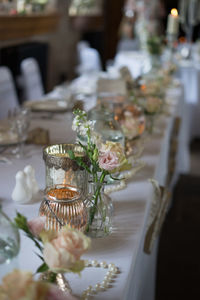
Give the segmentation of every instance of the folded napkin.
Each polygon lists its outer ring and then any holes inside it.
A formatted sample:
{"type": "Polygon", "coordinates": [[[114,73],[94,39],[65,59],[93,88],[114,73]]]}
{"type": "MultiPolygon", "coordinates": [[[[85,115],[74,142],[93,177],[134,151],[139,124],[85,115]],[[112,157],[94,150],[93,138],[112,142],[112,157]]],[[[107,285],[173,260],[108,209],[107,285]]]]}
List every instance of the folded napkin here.
{"type": "Polygon", "coordinates": [[[38,127],[39,128],[35,128],[30,131],[29,130],[27,141],[26,139],[26,143],[31,144],[42,145],[46,145],[50,143],[49,135],[49,131],[45,129],[38,127]]]}
{"type": "Polygon", "coordinates": [[[99,78],[98,82],[97,83],[97,92],[98,94],[105,93],[111,94],[120,95],[125,97],[127,92],[126,91],[126,84],[124,80],[120,78],[116,79],[103,78],[99,78]]]}

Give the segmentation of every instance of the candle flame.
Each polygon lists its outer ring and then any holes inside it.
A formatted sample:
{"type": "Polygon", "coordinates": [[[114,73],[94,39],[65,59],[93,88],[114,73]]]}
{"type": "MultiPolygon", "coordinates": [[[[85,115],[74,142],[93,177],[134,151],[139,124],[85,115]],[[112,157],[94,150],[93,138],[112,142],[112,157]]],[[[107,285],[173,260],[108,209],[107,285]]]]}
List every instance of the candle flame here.
{"type": "Polygon", "coordinates": [[[174,7],[171,11],[171,15],[175,16],[176,18],[178,15],[178,10],[175,8],[174,7]]]}

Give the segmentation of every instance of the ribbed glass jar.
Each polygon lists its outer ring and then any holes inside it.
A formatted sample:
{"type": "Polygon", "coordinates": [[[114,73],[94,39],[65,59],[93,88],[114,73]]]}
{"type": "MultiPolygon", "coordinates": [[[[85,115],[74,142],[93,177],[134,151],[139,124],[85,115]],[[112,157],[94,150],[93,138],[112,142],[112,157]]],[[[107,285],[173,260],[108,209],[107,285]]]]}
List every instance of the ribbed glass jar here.
{"type": "Polygon", "coordinates": [[[57,185],[53,188],[47,188],[45,192],[45,196],[40,206],[39,215],[42,216],[46,216],[46,229],[51,229],[57,231],[59,231],[63,226],[68,225],[79,230],[84,231],[86,226],[87,220],[87,211],[85,207],[84,201],[85,197],[82,196],[79,189],[65,184],[60,184],[62,185],[57,185]]]}

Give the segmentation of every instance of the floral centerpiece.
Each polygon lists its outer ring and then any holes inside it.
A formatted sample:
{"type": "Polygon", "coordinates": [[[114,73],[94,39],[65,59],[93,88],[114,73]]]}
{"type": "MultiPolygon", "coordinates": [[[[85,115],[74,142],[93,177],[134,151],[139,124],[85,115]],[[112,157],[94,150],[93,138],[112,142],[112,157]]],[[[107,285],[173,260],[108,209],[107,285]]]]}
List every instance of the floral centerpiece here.
{"type": "Polygon", "coordinates": [[[162,82],[159,77],[152,76],[154,77],[145,78],[145,79],[144,83],[140,86],[140,89],[138,93],[139,96],[142,97],[150,96],[163,98],[165,94],[165,89],[163,89],[162,82]]]}
{"type": "Polygon", "coordinates": [[[125,136],[127,140],[131,140],[137,137],[141,136],[145,129],[145,117],[142,109],[138,106],[134,104],[126,104],[121,108],[117,111],[116,109],[116,117],[119,122],[125,136]]]}
{"type": "MultiPolygon", "coordinates": [[[[27,236],[32,240],[39,251],[38,256],[42,261],[42,264],[37,268],[36,273],[43,273],[41,279],[52,283],[56,283],[63,286],[65,291],[70,289],[62,274],[68,272],[80,273],[84,269],[85,265],[84,260],[81,260],[81,255],[87,251],[90,245],[90,239],[78,230],[73,229],[69,226],[65,226],[58,232],[51,230],[45,230],[45,225],[46,217],[39,217],[29,221],[25,217],[18,212],[15,221],[15,225],[20,229],[24,231],[27,236]]],[[[0,287],[0,296],[10,292],[7,289],[7,284],[12,281],[12,278],[20,277],[23,282],[28,282],[27,288],[26,292],[22,287],[19,286],[19,294],[26,296],[29,292],[29,287],[31,292],[34,287],[45,290],[47,292],[54,293],[55,289],[48,285],[39,284],[34,281],[31,273],[25,273],[18,271],[14,271],[13,273],[4,279],[4,285],[0,287]]],[[[40,298],[42,299],[75,299],[74,297],[66,298],[61,298],[40,298]]],[[[34,300],[39,298],[30,298],[18,298],[21,299],[34,300]]],[[[0,299],[19,299],[17,298],[10,298],[6,297],[0,299]]]]}
{"type": "Polygon", "coordinates": [[[103,187],[105,183],[106,177],[108,174],[113,180],[117,179],[111,174],[114,174],[130,167],[125,156],[124,150],[121,144],[117,142],[106,141],[104,144],[102,141],[100,135],[95,132],[94,133],[92,121],[88,120],[85,112],[80,110],[74,111],[75,117],[73,121],[72,128],[74,130],[80,135],[86,137],[87,141],[84,145],[79,141],[79,144],[83,149],[88,157],[90,164],[89,168],[83,161],[81,157],[76,157],[72,151],[68,152],[71,159],[75,159],[78,164],[86,169],[90,175],[90,192],[86,202],[88,207],[89,215],[88,226],[87,224],[86,232],[92,236],[104,236],[111,232],[111,217],[110,215],[113,209],[110,199],[103,194],[103,187]]]}
{"type": "Polygon", "coordinates": [[[145,112],[149,114],[155,114],[160,112],[162,103],[161,99],[157,97],[147,97],[146,99],[144,109],[145,107],[145,112]]]}
{"type": "Polygon", "coordinates": [[[154,120],[156,115],[161,112],[161,109],[163,102],[159,97],[157,97],[150,96],[146,98],[143,104],[145,113],[147,117],[147,128],[150,134],[151,133],[153,132],[154,124],[154,120]]]}
{"type": "Polygon", "coordinates": [[[147,46],[148,52],[152,55],[161,55],[162,51],[163,44],[162,46],[163,39],[159,36],[154,34],[155,35],[150,34],[148,37],[147,42],[147,46]]]}
{"type": "Polygon", "coordinates": [[[156,34],[149,34],[147,40],[147,51],[149,52],[151,61],[152,69],[156,69],[157,70],[160,66],[160,56],[162,52],[162,46],[163,48],[162,41],[163,39],[159,36],[156,34]]]}

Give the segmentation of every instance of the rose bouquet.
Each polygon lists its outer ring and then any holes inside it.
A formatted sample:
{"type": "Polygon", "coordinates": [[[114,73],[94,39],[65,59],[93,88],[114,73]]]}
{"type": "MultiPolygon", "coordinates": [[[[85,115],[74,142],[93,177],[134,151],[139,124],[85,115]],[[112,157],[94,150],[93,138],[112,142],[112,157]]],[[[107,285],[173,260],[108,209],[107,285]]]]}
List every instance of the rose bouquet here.
{"type": "Polygon", "coordinates": [[[84,266],[84,261],[80,259],[82,254],[86,252],[90,245],[90,239],[83,234],[83,233],[68,226],[64,226],[59,232],[57,232],[50,230],[45,230],[45,222],[46,217],[39,217],[29,221],[22,215],[18,212],[15,219],[15,223],[17,227],[25,232],[28,237],[32,240],[39,251],[39,253],[36,253],[42,261],[42,263],[35,272],[49,275],[42,278],[50,282],[54,282],[58,281],[58,274],[62,274],[68,272],[72,272],[79,273],[83,270],[84,266]]]}
{"type": "MultiPolygon", "coordinates": [[[[86,142],[84,144],[79,141],[79,144],[83,149],[88,158],[90,166],[87,166],[83,161],[81,157],[76,157],[72,150],[68,152],[71,159],[75,159],[78,164],[86,169],[90,175],[90,179],[95,185],[92,192],[93,194],[92,198],[90,198],[89,219],[87,229],[86,227],[86,232],[89,232],[95,218],[95,214],[97,213],[98,209],[98,205],[102,205],[101,191],[107,175],[109,175],[113,180],[117,179],[112,175],[123,170],[130,168],[130,166],[125,156],[124,150],[121,144],[117,142],[106,141],[104,144],[102,141],[100,135],[94,132],[92,121],[89,121],[85,112],[80,110],[74,111],[75,117],[73,121],[72,129],[76,131],[79,136],[83,136],[86,138],[86,142]]],[[[105,210],[102,214],[102,221],[106,219],[106,215],[105,210]]],[[[104,227],[105,231],[107,229],[104,227]]]]}

